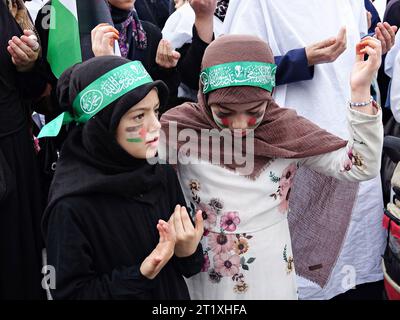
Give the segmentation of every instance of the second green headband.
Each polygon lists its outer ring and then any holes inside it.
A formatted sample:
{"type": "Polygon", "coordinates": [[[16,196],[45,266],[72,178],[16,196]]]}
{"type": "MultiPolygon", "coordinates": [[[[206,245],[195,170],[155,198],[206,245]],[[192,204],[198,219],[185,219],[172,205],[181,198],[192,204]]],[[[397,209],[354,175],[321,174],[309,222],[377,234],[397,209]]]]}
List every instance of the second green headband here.
{"type": "Polygon", "coordinates": [[[238,62],[233,62],[217,65],[204,69],[200,75],[200,79],[203,85],[203,93],[206,94],[212,91],[222,88],[240,86],[249,86],[258,87],[271,92],[275,86],[275,77],[277,65],[263,62],[243,61],[238,62]]]}

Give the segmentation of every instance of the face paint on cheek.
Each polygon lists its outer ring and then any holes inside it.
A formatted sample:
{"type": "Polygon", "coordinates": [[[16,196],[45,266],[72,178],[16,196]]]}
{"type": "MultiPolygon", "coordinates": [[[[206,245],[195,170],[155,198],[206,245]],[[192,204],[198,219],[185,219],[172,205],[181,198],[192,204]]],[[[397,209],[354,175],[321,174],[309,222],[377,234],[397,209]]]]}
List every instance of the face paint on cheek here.
{"type": "Polygon", "coordinates": [[[219,127],[223,129],[228,128],[229,128],[229,119],[226,117],[221,117],[223,118],[218,117],[214,112],[213,114],[214,120],[219,127]]]}
{"type": "Polygon", "coordinates": [[[137,126],[139,127],[127,127],[126,129],[127,137],[126,141],[132,143],[141,143],[145,141],[145,138],[147,134],[147,131],[141,126],[137,126]]]}
{"type": "Polygon", "coordinates": [[[250,119],[248,121],[248,125],[249,129],[253,129],[260,125],[261,121],[262,123],[263,115],[259,115],[261,116],[254,116],[250,117],[250,119]]]}

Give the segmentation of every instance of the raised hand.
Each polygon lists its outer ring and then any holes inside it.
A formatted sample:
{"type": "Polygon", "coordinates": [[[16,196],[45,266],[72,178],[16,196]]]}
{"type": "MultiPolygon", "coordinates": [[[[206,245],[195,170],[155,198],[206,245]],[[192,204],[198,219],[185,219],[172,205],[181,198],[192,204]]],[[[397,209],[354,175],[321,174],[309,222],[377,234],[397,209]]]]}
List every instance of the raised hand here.
{"type": "Polygon", "coordinates": [[[159,242],[155,249],[151,253],[143,262],[140,267],[140,271],[142,275],[149,279],[154,279],[162,269],[168,262],[174,254],[175,242],[176,237],[175,232],[173,226],[172,227],[166,222],[160,219],[157,227],[160,237],[159,242]]]}
{"type": "Polygon", "coordinates": [[[195,26],[197,30],[198,35],[203,42],[209,43],[213,40],[214,18],[214,13],[216,9],[217,4],[217,0],[188,0],[193,9],[195,13],[195,26]]]}
{"type": "Polygon", "coordinates": [[[189,2],[193,9],[195,13],[197,18],[208,18],[213,17],[215,10],[216,10],[217,0],[189,0],[189,2]]]}
{"type": "MultiPolygon", "coordinates": [[[[376,75],[382,60],[382,48],[381,43],[378,39],[370,37],[366,37],[356,46],[356,58],[351,75],[350,86],[351,84],[351,101],[356,103],[367,102],[370,100],[370,87],[373,79],[376,75]],[[368,59],[365,61],[365,55],[368,55],[368,59]]],[[[365,107],[353,107],[357,110],[369,114],[374,114],[378,111],[370,104],[365,107]]]]}
{"type": "Polygon", "coordinates": [[[101,23],[94,28],[91,32],[92,50],[95,56],[99,56],[114,55],[114,47],[115,41],[119,39],[119,31],[112,26],[106,23],[101,23]]]}
{"type": "Polygon", "coordinates": [[[204,231],[204,227],[202,215],[201,211],[196,212],[196,219],[194,227],[187,211],[185,207],[177,205],[174,212],[169,221],[170,226],[174,226],[176,234],[175,256],[180,257],[186,257],[190,256],[195,253],[204,231]]]}
{"type": "Polygon", "coordinates": [[[314,44],[305,48],[308,62],[309,66],[318,64],[334,62],[346,49],[347,43],[346,33],[346,29],[342,26],[337,37],[330,38],[314,44]]]}
{"type": "Polygon", "coordinates": [[[156,57],[156,62],[159,66],[163,68],[168,69],[176,67],[181,56],[180,53],[172,49],[170,42],[168,40],[162,39],[159,44],[156,57]]]}
{"type": "Polygon", "coordinates": [[[351,78],[351,89],[365,89],[369,90],[372,81],[381,64],[382,58],[382,49],[381,42],[376,39],[371,37],[367,37],[357,44],[356,51],[356,61],[353,67],[351,78]],[[365,55],[368,55],[368,59],[365,61],[365,55]]]}
{"type": "Polygon", "coordinates": [[[376,28],[375,29],[375,38],[376,38],[381,41],[382,49],[382,54],[386,54],[394,45],[395,41],[395,34],[398,30],[397,26],[390,26],[390,24],[386,22],[382,23],[378,23],[376,28]]]}

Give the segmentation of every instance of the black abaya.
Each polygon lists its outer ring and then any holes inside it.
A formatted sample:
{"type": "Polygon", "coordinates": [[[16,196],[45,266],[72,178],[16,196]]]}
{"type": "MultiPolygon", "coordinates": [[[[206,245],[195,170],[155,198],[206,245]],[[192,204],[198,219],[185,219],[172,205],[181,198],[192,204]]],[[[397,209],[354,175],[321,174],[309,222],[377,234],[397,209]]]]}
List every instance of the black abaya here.
{"type": "MultiPolygon", "coordinates": [[[[0,72],[0,299],[40,299],[46,297],[41,285],[41,250],[42,246],[40,228],[40,220],[42,212],[40,187],[32,138],[28,129],[29,104],[25,99],[28,93],[25,89],[36,77],[33,73],[22,74],[17,72],[7,51],[8,41],[14,36],[22,36],[22,31],[8,10],[3,1],[0,1],[0,59],[1,63],[0,72]]],[[[40,90],[40,81],[34,87],[30,86],[30,91],[40,90]]]]}

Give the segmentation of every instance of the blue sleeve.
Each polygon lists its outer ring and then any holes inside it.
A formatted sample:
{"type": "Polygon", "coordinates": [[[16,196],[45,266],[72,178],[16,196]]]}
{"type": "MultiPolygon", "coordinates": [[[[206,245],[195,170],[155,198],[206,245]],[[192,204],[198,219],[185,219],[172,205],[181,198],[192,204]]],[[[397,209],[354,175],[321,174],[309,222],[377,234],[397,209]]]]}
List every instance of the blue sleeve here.
{"type": "Polygon", "coordinates": [[[308,66],[308,62],[305,50],[305,47],[300,49],[295,49],[288,52],[283,56],[275,56],[275,63],[277,64],[276,83],[277,86],[294,82],[302,81],[307,80],[311,80],[314,75],[314,66],[308,66]]]}
{"type": "Polygon", "coordinates": [[[372,21],[370,29],[368,31],[369,35],[374,34],[375,30],[376,27],[379,22],[381,22],[378,12],[375,7],[371,2],[370,0],[364,0],[366,10],[370,12],[372,15],[372,21]]]}

